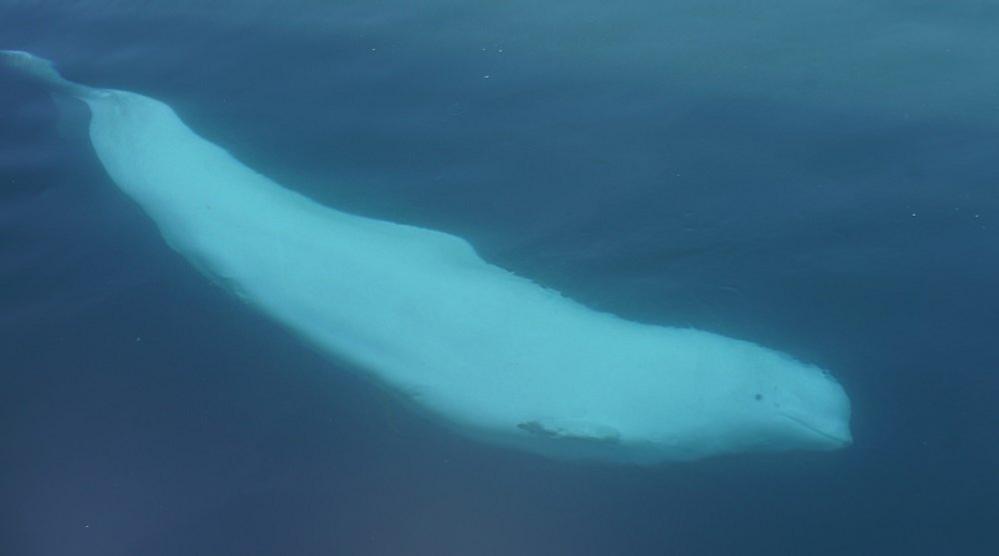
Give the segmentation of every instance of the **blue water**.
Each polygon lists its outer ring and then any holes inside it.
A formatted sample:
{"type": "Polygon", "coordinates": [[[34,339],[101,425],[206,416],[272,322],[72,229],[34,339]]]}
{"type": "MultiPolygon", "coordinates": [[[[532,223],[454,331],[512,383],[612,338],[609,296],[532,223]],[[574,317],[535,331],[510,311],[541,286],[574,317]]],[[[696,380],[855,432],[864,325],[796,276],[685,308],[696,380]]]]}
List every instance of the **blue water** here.
{"type": "Polygon", "coordinates": [[[645,468],[564,463],[475,443],[412,415],[390,396],[317,355],[279,327],[210,284],[165,245],[151,222],[110,183],[87,142],[86,112],[4,72],[0,78],[0,555],[644,554],[999,554],[999,292],[999,63],[999,8],[989,2],[700,1],[573,3],[446,1],[131,3],[93,2],[6,2],[0,5],[0,45],[53,58],[74,81],[141,92],[170,103],[191,127],[278,181],[345,211],[448,231],[470,240],[485,258],[597,308],[640,321],[693,326],[774,347],[832,370],[853,399],[854,446],[840,452],[749,455],[645,468]]]}

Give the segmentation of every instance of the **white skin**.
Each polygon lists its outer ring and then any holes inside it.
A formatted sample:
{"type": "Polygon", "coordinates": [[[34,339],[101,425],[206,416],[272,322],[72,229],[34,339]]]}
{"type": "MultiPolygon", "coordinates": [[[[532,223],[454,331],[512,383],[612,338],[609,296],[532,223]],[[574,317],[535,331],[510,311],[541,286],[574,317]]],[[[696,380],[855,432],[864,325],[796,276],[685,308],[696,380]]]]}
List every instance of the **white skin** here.
{"type": "Polygon", "coordinates": [[[849,444],[849,401],[838,383],[821,370],[761,346],[697,330],[639,324],[593,310],[482,260],[465,240],[444,233],[350,215],[320,205],[261,176],[188,128],[165,103],[133,93],[89,88],[64,81],[45,60],[9,51],[0,60],[59,90],[85,100],[92,112],[90,135],[95,151],[115,184],[154,220],[166,242],[208,277],[330,355],[399,393],[420,409],[474,437],[563,458],[642,463],[694,459],[717,454],[756,450],[833,449],[849,444]]]}

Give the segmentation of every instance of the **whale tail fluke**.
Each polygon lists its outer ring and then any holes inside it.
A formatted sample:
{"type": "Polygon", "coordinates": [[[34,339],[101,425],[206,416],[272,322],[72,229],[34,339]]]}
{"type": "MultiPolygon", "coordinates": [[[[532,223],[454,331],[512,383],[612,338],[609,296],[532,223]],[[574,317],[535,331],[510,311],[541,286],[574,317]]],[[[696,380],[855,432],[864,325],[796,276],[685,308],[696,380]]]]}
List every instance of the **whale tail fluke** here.
{"type": "Polygon", "coordinates": [[[59,92],[82,98],[93,94],[93,89],[72,82],[62,77],[51,61],[23,51],[13,50],[0,50],[0,67],[10,68],[35,81],[46,86],[55,92],[59,92]]]}

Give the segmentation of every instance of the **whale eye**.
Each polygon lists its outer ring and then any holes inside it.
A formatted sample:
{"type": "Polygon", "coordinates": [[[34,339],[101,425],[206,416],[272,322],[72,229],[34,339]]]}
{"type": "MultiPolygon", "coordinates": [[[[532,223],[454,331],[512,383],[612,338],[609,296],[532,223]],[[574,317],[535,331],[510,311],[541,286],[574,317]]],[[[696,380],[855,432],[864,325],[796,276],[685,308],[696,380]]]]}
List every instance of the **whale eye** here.
{"type": "Polygon", "coordinates": [[[757,401],[761,401],[763,398],[762,394],[758,393],[756,393],[754,397],[755,400],[757,401]]]}

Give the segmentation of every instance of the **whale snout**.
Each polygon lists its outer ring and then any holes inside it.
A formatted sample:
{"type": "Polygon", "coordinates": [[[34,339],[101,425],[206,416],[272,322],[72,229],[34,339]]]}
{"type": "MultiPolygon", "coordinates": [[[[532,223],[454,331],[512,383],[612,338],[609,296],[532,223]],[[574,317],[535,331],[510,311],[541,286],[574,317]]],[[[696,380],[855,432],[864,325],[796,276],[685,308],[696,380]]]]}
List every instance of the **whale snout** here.
{"type": "Polygon", "coordinates": [[[818,380],[810,381],[807,388],[801,388],[792,403],[785,404],[779,411],[779,415],[784,419],[791,422],[797,436],[805,443],[817,449],[833,450],[843,448],[853,444],[853,438],[850,427],[851,404],[843,388],[830,376],[823,374],[818,380]]]}
{"type": "Polygon", "coordinates": [[[831,450],[844,448],[854,443],[848,420],[842,419],[818,420],[795,415],[791,413],[781,413],[783,417],[794,423],[795,427],[803,438],[807,439],[815,448],[831,450]]]}

